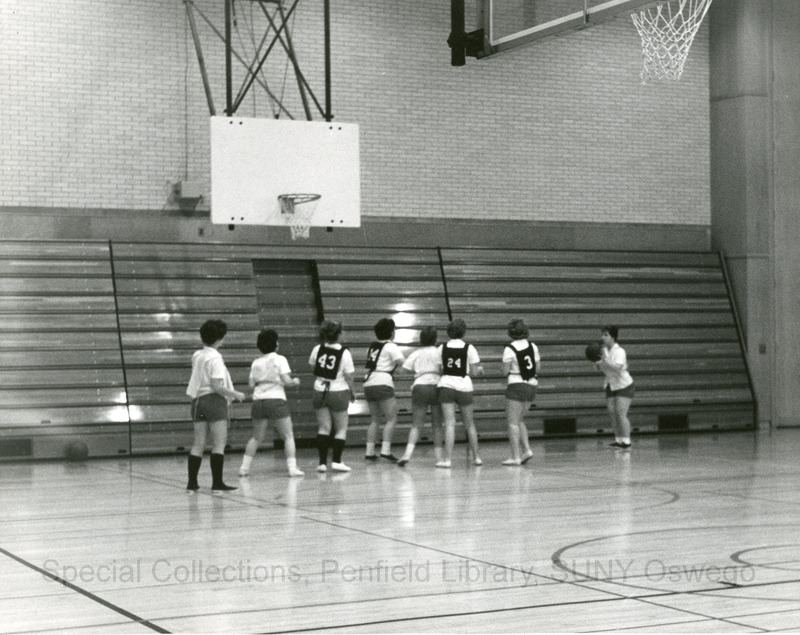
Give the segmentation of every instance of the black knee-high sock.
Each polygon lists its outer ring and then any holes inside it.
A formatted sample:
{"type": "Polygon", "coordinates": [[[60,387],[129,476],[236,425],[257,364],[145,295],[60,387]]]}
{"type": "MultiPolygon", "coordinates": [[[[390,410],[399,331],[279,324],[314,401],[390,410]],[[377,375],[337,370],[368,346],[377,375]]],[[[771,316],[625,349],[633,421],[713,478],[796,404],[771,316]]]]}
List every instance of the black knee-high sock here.
{"type": "Polygon", "coordinates": [[[187,489],[199,489],[197,477],[202,463],[202,458],[191,454],[188,454],[188,478],[187,489]]]}
{"type": "Polygon", "coordinates": [[[212,453],[210,457],[210,463],[212,475],[212,489],[219,490],[235,490],[237,487],[227,486],[223,481],[224,454],[220,454],[212,453]]]}
{"type": "Polygon", "coordinates": [[[319,457],[319,465],[326,465],[327,463],[328,452],[331,440],[331,438],[329,435],[317,434],[317,445],[319,457]]]}
{"type": "Polygon", "coordinates": [[[342,463],[342,455],[345,444],[345,439],[338,439],[334,438],[332,443],[333,453],[333,462],[338,463],[342,463]]]}

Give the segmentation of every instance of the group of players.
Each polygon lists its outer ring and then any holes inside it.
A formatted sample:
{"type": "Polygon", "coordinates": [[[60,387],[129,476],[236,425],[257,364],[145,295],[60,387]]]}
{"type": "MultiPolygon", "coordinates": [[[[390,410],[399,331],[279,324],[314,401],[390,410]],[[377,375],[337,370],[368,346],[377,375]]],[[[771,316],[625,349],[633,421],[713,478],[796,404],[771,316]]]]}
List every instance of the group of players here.
{"type": "MultiPolygon", "coordinates": [[[[468,325],[461,319],[453,319],[447,326],[448,341],[438,345],[436,328],[428,326],[420,331],[420,345],[406,358],[394,341],[395,321],[383,317],[374,325],[375,341],[370,345],[364,366],[363,392],[371,415],[367,436],[365,459],[369,461],[388,461],[402,467],[410,461],[429,411],[432,422],[436,468],[451,468],[457,405],[467,433],[471,459],[475,466],[482,465],[473,413],[473,378],[484,373],[477,350],[463,339],[468,325]],[[413,374],[411,425],[405,450],[400,459],[392,454],[392,440],[398,413],[393,377],[398,368],[413,374]],[[377,434],[383,420],[382,441],[377,448],[377,434]]],[[[191,376],[186,393],[192,400],[194,442],[189,454],[187,491],[199,490],[198,477],[208,436],[211,444],[210,462],[214,492],[237,489],[223,481],[224,453],[227,440],[229,402],[245,400],[245,393],[235,389],[219,349],[228,330],[222,320],[207,320],[199,330],[204,347],[193,354],[191,376]]],[[[347,435],[349,404],[355,400],[354,378],[356,371],[350,350],[341,343],[342,323],[326,320],[319,326],[319,342],[310,353],[309,362],[314,374],[313,406],[317,421],[318,472],[327,472],[329,452],[331,471],[350,472],[342,457],[347,435]]],[[[279,354],[279,336],[272,328],[260,331],[256,344],[262,355],[252,362],[249,379],[252,396],[253,433],[245,449],[238,476],[246,477],[270,421],[282,438],[289,476],[303,476],[297,465],[295,441],[284,387],[300,385],[285,357],[279,354]]],[[[505,394],[510,456],[501,463],[507,466],[523,466],[532,456],[524,415],[535,400],[541,363],[538,347],[529,340],[529,330],[524,320],[516,317],[508,323],[509,342],[504,348],[502,358],[503,374],[508,378],[505,394]]],[[[607,406],[616,435],[612,447],[630,449],[630,425],[627,414],[634,392],[633,381],[628,371],[625,351],[617,343],[617,326],[603,326],[601,358],[593,363],[604,374],[607,406]]]]}

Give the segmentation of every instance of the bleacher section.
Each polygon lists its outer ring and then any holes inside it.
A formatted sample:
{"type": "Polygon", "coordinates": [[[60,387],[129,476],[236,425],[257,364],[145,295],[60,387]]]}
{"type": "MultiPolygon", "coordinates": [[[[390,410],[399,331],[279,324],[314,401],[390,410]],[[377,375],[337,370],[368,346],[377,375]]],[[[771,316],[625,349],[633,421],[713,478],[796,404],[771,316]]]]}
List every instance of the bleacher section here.
{"type": "Polygon", "coordinates": [[[504,330],[510,317],[525,317],[542,357],[542,372],[532,428],[533,433],[567,434],[610,431],[602,394],[603,378],[583,356],[584,345],[599,338],[602,324],[620,325],[620,343],[626,350],[637,391],[630,416],[636,431],[742,428],[753,424],[753,401],[720,263],[715,253],[670,253],[465,250],[441,250],[452,314],[464,318],[470,327],[467,337],[478,349],[486,364],[486,378],[476,382],[478,419],[494,421],[501,415],[504,407],[501,356],[507,337],[504,330]]]}
{"type": "MultiPolygon", "coordinates": [[[[715,254],[346,248],[271,247],[237,245],[0,241],[0,279],[3,340],[0,349],[0,457],[61,456],[66,441],[80,434],[93,455],[184,451],[192,443],[186,389],[192,352],[200,345],[197,329],[204,320],[216,316],[228,322],[229,333],[222,350],[237,387],[245,388],[250,362],[259,354],[254,343],[259,328],[274,327],[281,333],[281,348],[303,385],[287,392],[300,445],[312,442],[317,429],[310,405],[311,375],[307,357],[316,341],[316,324],[323,317],[344,322],[344,339],[356,361],[358,398],[351,410],[350,444],[363,443],[368,414],[361,390],[363,365],[375,321],[386,315],[398,322],[396,341],[407,355],[416,345],[421,326],[436,325],[442,342],[450,315],[468,321],[467,339],[477,347],[488,373],[475,381],[477,423],[482,438],[505,437],[503,386],[500,361],[509,318],[524,317],[543,356],[539,398],[528,420],[532,435],[609,433],[600,374],[583,358],[584,345],[598,337],[602,323],[620,324],[620,343],[626,348],[638,391],[630,415],[638,432],[750,428],[753,424],[753,399],[720,264],[715,254]]],[[[230,445],[241,449],[250,434],[250,404],[233,404],[230,445]]],[[[401,415],[395,443],[404,443],[410,408],[410,375],[395,375],[401,415]]]]}
{"type": "MultiPolygon", "coordinates": [[[[224,319],[228,326],[228,334],[221,349],[235,385],[240,388],[246,387],[250,363],[255,356],[255,336],[259,330],[258,311],[251,258],[235,246],[113,243],[113,256],[123,356],[125,362],[131,417],[131,450],[135,454],[189,448],[192,439],[189,408],[185,391],[191,371],[191,354],[201,346],[197,329],[208,318],[224,319]]],[[[249,404],[234,403],[230,411],[236,420],[250,420],[249,404]]],[[[235,433],[230,441],[237,442],[235,433]]]]}
{"type": "Polygon", "coordinates": [[[126,394],[116,319],[113,282],[108,242],[28,241],[0,241],[0,458],[62,456],[70,440],[92,437],[95,452],[102,454],[127,453],[129,448],[126,394]]]}

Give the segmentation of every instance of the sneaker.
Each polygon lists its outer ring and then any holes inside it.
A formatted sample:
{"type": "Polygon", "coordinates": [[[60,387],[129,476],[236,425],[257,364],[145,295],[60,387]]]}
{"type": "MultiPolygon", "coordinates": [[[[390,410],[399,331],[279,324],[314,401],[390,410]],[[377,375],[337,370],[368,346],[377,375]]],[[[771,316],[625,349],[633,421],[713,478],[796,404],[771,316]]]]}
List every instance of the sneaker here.
{"type": "Polygon", "coordinates": [[[520,460],[512,459],[514,458],[510,458],[503,461],[501,465],[510,466],[518,466],[522,464],[520,460]]]}
{"type": "Polygon", "coordinates": [[[249,468],[246,468],[242,467],[239,469],[239,473],[238,473],[240,477],[245,477],[249,476],[249,468]]]}
{"type": "Polygon", "coordinates": [[[409,459],[404,457],[401,457],[397,462],[397,466],[402,467],[406,465],[409,461],[409,459]]]}
{"type": "Polygon", "coordinates": [[[621,445],[619,442],[615,441],[613,442],[608,444],[610,448],[611,447],[621,447],[621,445]]]}
{"type": "Polygon", "coordinates": [[[527,463],[532,457],[534,452],[530,452],[525,455],[521,458],[520,464],[523,465],[527,463]]]}
{"type": "Polygon", "coordinates": [[[391,462],[395,463],[399,460],[392,454],[386,454],[380,453],[380,458],[387,460],[391,462]]]}
{"type": "Polygon", "coordinates": [[[288,469],[288,473],[290,477],[295,477],[304,476],[304,472],[295,467],[288,469]]]}
{"type": "Polygon", "coordinates": [[[365,455],[365,460],[372,461],[376,461],[378,460],[378,456],[374,454],[369,454],[365,455]]]}
{"type": "Polygon", "coordinates": [[[331,465],[332,470],[339,472],[350,472],[351,468],[345,464],[344,463],[340,463],[333,462],[331,465]]]}
{"type": "Polygon", "coordinates": [[[237,487],[227,485],[223,483],[215,486],[212,486],[212,492],[217,492],[232,491],[237,489],[237,487]]]}
{"type": "Polygon", "coordinates": [[[618,443],[617,446],[618,447],[621,449],[629,449],[631,448],[631,444],[629,443],[618,443]]]}
{"type": "Polygon", "coordinates": [[[447,460],[443,460],[436,463],[435,462],[435,467],[438,468],[443,468],[447,469],[451,468],[451,462],[447,460]]]}
{"type": "Polygon", "coordinates": [[[317,472],[323,473],[327,471],[327,466],[324,464],[319,464],[316,469],[317,472]]]}
{"type": "Polygon", "coordinates": [[[193,493],[199,490],[199,485],[195,484],[189,484],[191,485],[187,485],[186,489],[188,493],[193,493]]]}
{"type": "Polygon", "coordinates": [[[476,457],[474,461],[474,465],[477,466],[482,466],[483,464],[482,460],[478,457],[476,457]]]}

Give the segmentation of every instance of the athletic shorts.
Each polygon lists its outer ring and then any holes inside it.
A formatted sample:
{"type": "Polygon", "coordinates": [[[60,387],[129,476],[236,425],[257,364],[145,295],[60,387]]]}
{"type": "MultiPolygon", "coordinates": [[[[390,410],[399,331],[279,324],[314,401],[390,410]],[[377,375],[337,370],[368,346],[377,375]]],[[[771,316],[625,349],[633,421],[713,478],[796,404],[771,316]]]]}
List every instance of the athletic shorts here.
{"type": "Polygon", "coordinates": [[[437,389],[438,399],[441,404],[450,403],[455,403],[461,406],[473,405],[473,392],[468,392],[458,391],[451,388],[441,387],[437,389]]]}
{"type": "Polygon", "coordinates": [[[419,384],[412,387],[412,404],[420,406],[436,406],[439,402],[437,390],[437,386],[434,384],[419,384]]]}
{"type": "Polygon", "coordinates": [[[266,419],[275,420],[282,419],[290,416],[290,412],[288,406],[287,401],[282,399],[259,399],[253,401],[252,405],[251,416],[254,421],[266,419]]]}
{"type": "Polygon", "coordinates": [[[507,400],[528,403],[533,402],[535,399],[537,391],[537,387],[526,382],[518,382],[509,384],[508,384],[505,391],[505,396],[507,400]]]}
{"type": "Polygon", "coordinates": [[[384,385],[372,386],[364,387],[364,395],[367,402],[381,402],[395,397],[395,392],[393,387],[384,385]]]}
{"type": "Polygon", "coordinates": [[[193,400],[191,406],[193,422],[205,421],[210,423],[218,421],[228,421],[228,402],[224,397],[216,393],[201,396],[193,400]]]}
{"type": "Polygon", "coordinates": [[[616,391],[612,391],[607,384],[605,390],[606,394],[606,398],[619,397],[626,397],[630,399],[634,398],[635,391],[634,384],[630,384],[630,385],[626,387],[616,391]]]}
{"type": "Polygon", "coordinates": [[[350,402],[350,390],[338,391],[323,391],[315,390],[313,396],[312,405],[315,410],[326,408],[333,412],[347,412],[350,402]]]}

